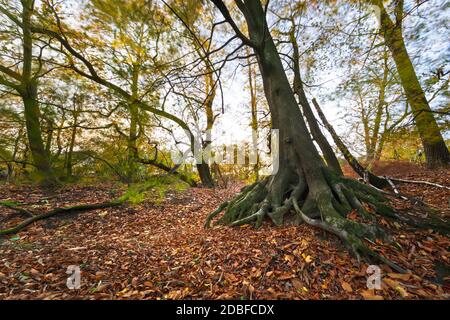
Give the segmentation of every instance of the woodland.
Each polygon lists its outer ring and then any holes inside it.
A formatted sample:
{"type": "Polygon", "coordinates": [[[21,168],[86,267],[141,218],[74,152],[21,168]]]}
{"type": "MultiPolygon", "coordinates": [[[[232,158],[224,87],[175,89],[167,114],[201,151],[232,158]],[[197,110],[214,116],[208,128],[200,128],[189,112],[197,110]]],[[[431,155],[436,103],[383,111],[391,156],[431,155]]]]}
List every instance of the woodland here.
{"type": "Polygon", "coordinates": [[[450,296],[449,224],[450,204],[449,2],[444,0],[200,0],[0,0],[0,300],[125,299],[177,300],[182,299],[286,300],[358,299],[373,300],[422,299],[448,300],[450,296]],[[376,270],[380,281],[370,282],[376,270]],[[77,270],[75,283],[69,270],[77,270]]]}

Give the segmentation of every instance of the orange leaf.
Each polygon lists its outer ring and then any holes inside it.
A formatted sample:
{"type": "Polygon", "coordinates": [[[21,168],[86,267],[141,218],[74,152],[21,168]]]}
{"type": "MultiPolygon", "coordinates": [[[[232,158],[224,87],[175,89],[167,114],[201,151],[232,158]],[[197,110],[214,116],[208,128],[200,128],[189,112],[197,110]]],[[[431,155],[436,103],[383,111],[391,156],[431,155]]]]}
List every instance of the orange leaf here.
{"type": "Polygon", "coordinates": [[[366,301],[367,300],[381,300],[385,299],[381,296],[375,294],[373,290],[363,290],[365,291],[361,291],[360,293],[366,301]]]}
{"type": "Polygon", "coordinates": [[[353,290],[350,284],[344,281],[342,281],[341,284],[342,288],[347,292],[349,293],[353,292],[353,290]]]}

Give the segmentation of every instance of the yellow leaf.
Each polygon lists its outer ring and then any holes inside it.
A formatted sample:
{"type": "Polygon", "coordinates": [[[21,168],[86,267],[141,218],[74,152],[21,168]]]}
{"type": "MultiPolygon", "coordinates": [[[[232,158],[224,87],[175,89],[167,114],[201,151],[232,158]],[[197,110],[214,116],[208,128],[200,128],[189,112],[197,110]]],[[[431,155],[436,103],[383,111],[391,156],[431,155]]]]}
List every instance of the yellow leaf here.
{"type": "Polygon", "coordinates": [[[289,255],[285,255],[284,258],[285,261],[289,262],[293,262],[295,258],[293,257],[295,256],[289,255]]]}
{"type": "Polygon", "coordinates": [[[395,279],[399,279],[404,281],[408,281],[410,279],[411,275],[410,273],[403,274],[393,273],[388,273],[387,275],[391,278],[395,279]]]}
{"type": "Polygon", "coordinates": [[[400,294],[403,298],[408,297],[408,293],[407,292],[404,288],[399,285],[399,286],[396,287],[395,290],[400,293],[400,294]]]}
{"type": "Polygon", "coordinates": [[[312,260],[311,256],[307,255],[306,256],[303,252],[302,256],[304,259],[306,263],[310,263],[312,260]]]}
{"type": "Polygon", "coordinates": [[[383,279],[383,283],[384,283],[389,287],[393,289],[394,289],[398,286],[401,285],[396,281],[391,279],[385,278],[387,279],[383,279]]]}
{"type": "Polygon", "coordinates": [[[353,292],[353,290],[350,284],[344,281],[342,281],[341,284],[342,288],[347,292],[349,293],[353,292]]]}
{"type": "Polygon", "coordinates": [[[365,290],[359,293],[363,296],[363,298],[366,300],[381,300],[385,299],[381,296],[375,294],[373,290],[365,290]]]}

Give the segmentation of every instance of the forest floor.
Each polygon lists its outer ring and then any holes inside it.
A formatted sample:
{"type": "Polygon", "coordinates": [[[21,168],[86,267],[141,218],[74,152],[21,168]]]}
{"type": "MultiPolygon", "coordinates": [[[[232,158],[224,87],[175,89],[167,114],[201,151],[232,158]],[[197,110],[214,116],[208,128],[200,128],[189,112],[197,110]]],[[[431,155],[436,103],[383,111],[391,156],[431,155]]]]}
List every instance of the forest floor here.
{"type": "MultiPolygon", "coordinates": [[[[209,189],[191,188],[187,190],[167,193],[162,203],[149,200],[139,204],[64,215],[37,222],[15,235],[0,238],[0,299],[450,299],[449,258],[450,239],[429,230],[414,230],[397,222],[383,220],[382,224],[390,231],[397,246],[375,243],[372,247],[411,272],[407,274],[398,274],[382,264],[382,288],[378,290],[367,290],[367,262],[360,263],[345,250],[338,238],[306,225],[275,227],[268,222],[256,231],[251,225],[238,228],[216,227],[206,230],[203,226],[206,216],[222,202],[236,194],[242,185],[236,184],[227,189],[209,189]],[[68,265],[81,266],[81,289],[69,290],[66,285],[68,265]]],[[[59,206],[100,202],[113,198],[125,188],[117,184],[69,185],[54,194],[47,194],[38,188],[26,185],[2,184],[0,188],[0,199],[21,202],[33,212],[43,212],[59,206]]],[[[430,171],[412,164],[385,163],[375,169],[375,173],[408,179],[425,180],[450,186],[450,170],[430,171]]],[[[449,217],[449,191],[429,186],[410,184],[396,184],[402,192],[419,197],[428,204],[439,209],[441,214],[449,217]]],[[[23,217],[1,222],[13,211],[0,207],[0,229],[17,224],[23,217]]],[[[414,211],[410,202],[394,200],[393,205],[406,214],[414,211]]]]}

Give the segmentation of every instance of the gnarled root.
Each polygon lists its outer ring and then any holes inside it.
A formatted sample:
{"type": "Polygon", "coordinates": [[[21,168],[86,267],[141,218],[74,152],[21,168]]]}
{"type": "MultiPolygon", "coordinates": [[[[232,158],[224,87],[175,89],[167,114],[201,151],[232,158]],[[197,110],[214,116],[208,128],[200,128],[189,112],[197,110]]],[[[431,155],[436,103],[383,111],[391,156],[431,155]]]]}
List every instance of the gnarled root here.
{"type": "Polygon", "coordinates": [[[375,252],[366,245],[364,240],[374,241],[378,239],[389,241],[388,234],[376,223],[377,215],[397,219],[407,222],[410,220],[400,218],[402,217],[388,205],[388,199],[374,187],[335,174],[327,169],[323,169],[324,184],[312,187],[308,185],[303,172],[294,172],[287,169],[282,172],[242,189],[241,193],[232,200],[223,204],[215,211],[208,216],[205,227],[209,227],[213,219],[222,212],[225,213],[214,223],[229,226],[237,226],[254,223],[256,227],[260,227],[265,217],[270,219],[277,226],[290,221],[297,223],[303,222],[314,227],[320,228],[338,236],[345,243],[358,259],[362,256],[385,263],[398,272],[407,272],[389,260],[375,252]],[[349,212],[354,212],[359,216],[358,221],[353,220],[348,217],[349,212]]]}

